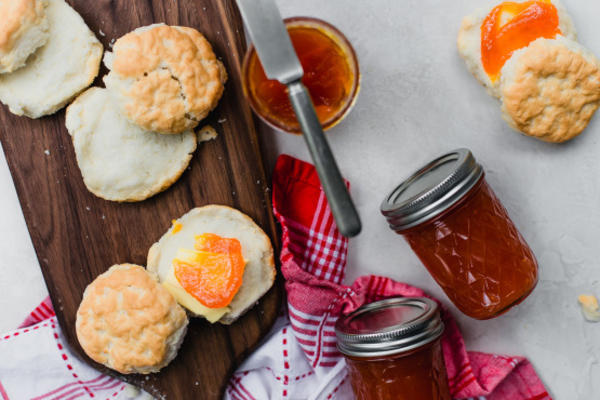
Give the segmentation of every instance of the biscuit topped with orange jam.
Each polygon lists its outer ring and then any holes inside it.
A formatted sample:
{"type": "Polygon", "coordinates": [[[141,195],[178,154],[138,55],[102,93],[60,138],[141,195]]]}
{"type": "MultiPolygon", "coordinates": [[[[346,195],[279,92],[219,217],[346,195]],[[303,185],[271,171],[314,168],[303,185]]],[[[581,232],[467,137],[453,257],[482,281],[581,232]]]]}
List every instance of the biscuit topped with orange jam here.
{"type": "Polygon", "coordinates": [[[157,274],[162,285],[173,295],[176,300],[194,316],[203,317],[209,321],[230,324],[255,304],[258,299],[267,292],[274,282],[275,274],[273,251],[269,238],[252,219],[239,211],[225,206],[210,205],[192,210],[172,223],[172,227],[151,248],[148,255],[147,269],[157,274]]]}
{"type": "Polygon", "coordinates": [[[556,38],[560,35],[576,41],[576,34],[571,19],[561,4],[556,0],[531,0],[523,2],[506,1],[486,9],[481,9],[463,19],[458,38],[458,47],[460,55],[465,61],[470,71],[488,90],[494,97],[500,97],[498,86],[502,68],[516,50],[526,47],[538,38],[556,38]]]}
{"type": "Polygon", "coordinates": [[[592,53],[576,42],[576,36],[571,19],[557,0],[529,0],[521,2],[504,2],[488,10],[482,10],[464,18],[458,37],[458,50],[472,73],[487,89],[489,93],[502,102],[502,116],[512,128],[527,135],[547,142],[560,143],[578,136],[587,126],[600,104],[600,62],[592,53]]]}

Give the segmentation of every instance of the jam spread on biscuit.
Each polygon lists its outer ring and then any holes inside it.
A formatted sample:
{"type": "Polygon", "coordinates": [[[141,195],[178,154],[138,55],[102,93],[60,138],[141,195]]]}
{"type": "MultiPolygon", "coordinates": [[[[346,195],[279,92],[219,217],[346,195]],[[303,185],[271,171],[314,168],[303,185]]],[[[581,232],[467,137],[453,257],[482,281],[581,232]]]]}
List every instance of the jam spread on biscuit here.
{"type": "Polygon", "coordinates": [[[493,82],[497,81],[503,66],[515,51],[525,47],[538,38],[552,38],[561,33],[559,26],[559,18],[557,8],[548,0],[540,0],[536,1],[527,1],[522,3],[510,2],[504,2],[497,6],[488,14],[481,27],[481,58],[484,69],[493,82]]]}
{"type": "Polygon", "coordinates": [[[207,233],[196,236],[194,250],[181,249],[173,263],[175,277],[184,290],[205,306],[211,308],[221,308],[229,305],[241,286],[245,265],[240,242],[234,238],[224,238],[214,234],[207,233]]]}
{"type": "MultiPolygon", "coordinates": [[[[343,110],[352,93],[355,77],[344,50],[330,37],[324,32],[317,28],[308,26],[289,26],[288,31],[292,42],[304,71],[302,81],[307,88],[315,107],[320,122],[325,125],[343,110]]],[[[275,120],[284,125],[299,131],[299,125],[287,94],[286,87],[278,81],[268,79],[254,50],[250,55],[248,63],[247,82],[247,89],[255,100],[262,114],[270,120],[275,120]]]]}

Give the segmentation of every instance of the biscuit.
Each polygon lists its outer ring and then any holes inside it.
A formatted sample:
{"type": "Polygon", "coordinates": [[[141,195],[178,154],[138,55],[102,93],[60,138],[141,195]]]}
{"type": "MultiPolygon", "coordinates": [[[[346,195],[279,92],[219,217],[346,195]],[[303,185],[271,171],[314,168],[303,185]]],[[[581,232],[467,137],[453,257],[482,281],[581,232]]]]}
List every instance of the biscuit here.
{"type": "Polygon", "coordinates": [[[211,46],[201,33],[191,28],[157,24],[136,29],[116,41],[112,53],[107,51],[104,61],[110,72],[104,79],[105,84],[117,101],[124,115],[132,122],[147,130],[165,134],[178,133],[195,128],[198,124],[217,104],[222,95],[227,75],[222,63],[216,58],[211,46]]]}
{"type": "Polygon", "coordinates": [[[165,281],[172,270],[172,262],[179,249],[194,249],[195,236],[205,233],[213,233],[223,237],[236,238],[241,242],[243,256],[246,261],[242,285],[230,304],[229,309],[218,321],[224,324],[230,324],[255,305],[257,300],[265,294],[273,284],[276,273],[272,246],[268,237],[264,232],[251,218],[237,210],[229,207],[216,205],[210,205],[193,209],[175,221],[176,231],[172,228],[155,243],[149,250],[147,264],[148,270],[157,274],[161,282],[165,281]]]}
{"type": "Polygon", "coordinates": [[[111,201],[141,201],[168,188],[178,179],[187,167],[197,146],[197,137],[191,130],[179,135],[163,135],[153,132],[148,132],[126,120],[118,111],[106,89],[94,87],[81,94],[68,108],[66,115],[66,126],[71,136],[77,160],[84,182],[88,189],[97,196],[111,201]]]}
{"type": "Polygon", "coordinates": [[[77,12],[63,0],[49,0],[46,12],[49,23],[49,38],[47,43],[36,51],[28,60],[26,65],[12,73],[0,75],[0,101],[8,106],[14,114],[36,118],[53,113],[63,107],[80,92],[91,84],[98,73],[103,50],[102,46],[77,12]]]}
{"type": "Polygon", "coordinates": [[[48,21],[45,14],[46,0],[5,0],[0,2],[0,16],[2,16],[0,23],[0,74],[12,72],[24,66],[28,57],[47,42],[49,35],[48,31],[49,27],[48,21]]]}
{"type": "Polygon", "coordinates": [[[600,64],[594,55],[577,43],[559,36],[559,39],[538,39],[525,48],[516,51],[502,69],[500,88],[503,116],[511,127],[526,134],[548,142],[563,142],[573,138],[583,131],[600,104],[600,64]]]}
{"type": "MultiPolygon", "coordinates": [[[[465,17],[462,21],[457,41],[459,55],[464,59],[468,69],[486,89],[490,95],[499,98],[500,94],[498,89],[499,85],[499,80],[493,83],[484,69],[481,59],[481,27],[488,14],[498,5],[497,0],[486,7],[479,9],[472,14],[465,17]]],[[[557,8],[559,19],[559,27],[562,35],[572,40],[576,40],[576,32],[571,18],[562,4],[557,0],[552,0],[551,3],[557,8]]]]}
{"type": "Polygon", "coordinates": [[[185,335],[188,323],[186,313],[168,292],[156,281],[156,277],[148,273],[143,267],[130,264],[114,265],[86,287],[76,317],[76,334],[82,348],[91,359],[123,374],[136,373],[146,374],[158,371],[169,363],[176,355],[185,335]]]}

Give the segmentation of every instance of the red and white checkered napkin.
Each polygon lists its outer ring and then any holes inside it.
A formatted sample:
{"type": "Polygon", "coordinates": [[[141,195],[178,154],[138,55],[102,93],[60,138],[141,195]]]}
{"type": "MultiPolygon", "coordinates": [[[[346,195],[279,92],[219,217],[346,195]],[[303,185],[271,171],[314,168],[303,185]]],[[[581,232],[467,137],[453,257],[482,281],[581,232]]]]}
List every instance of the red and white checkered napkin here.
{"type": "Polygon", "coordinates": [[[0,400],[22,400],[26,399],[39,400],[112,399],[149,399],[148,395],[119,380],[100,373],[79,359],[69,349],[58,325],[49,297],[32,312],[18,329],[0,336],[0,400]]]}
{"type": "MultiPolygon", "coordinates": [[[[314,168],[309,164],[284,155],[278,159],[273,178],[273,200],[275,214],[282,226],[283,240],[281,259],[288,297],[287,310],[278,320],[270,335],[261,346],[235,373],[226,392],[226,399],[350,399],[352,395],[343,358],[336,348],[334,325],[339,314],[351,312],[362,304],[392,296],[425,296],[424,292],[417,288],[382,277],[372,276],[361,277],[350,287],[342,285],[347,253],[347,240],[338,233],[314,168]]],[[[544,400],[551,399],[530,363],[522,357],[508,357],[476,352],[467,352],[460,332],[452,316],[443,308],[442,315],[446,328],[442,341],[451,392],[455,399],[470,398],[493,400],[544,400]]]]}

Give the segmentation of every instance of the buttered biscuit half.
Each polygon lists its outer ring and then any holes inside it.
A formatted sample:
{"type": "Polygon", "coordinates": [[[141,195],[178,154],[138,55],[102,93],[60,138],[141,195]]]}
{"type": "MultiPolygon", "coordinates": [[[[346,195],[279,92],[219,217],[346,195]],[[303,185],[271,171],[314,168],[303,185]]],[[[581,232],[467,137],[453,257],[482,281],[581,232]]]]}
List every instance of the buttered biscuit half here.
{"type": "Polygon", "coordinates": [[[267,235],[250,217],[235,209],[225,206],[210,205],[193,209],[174,221],[172,227],[150,248],[147,263],[148,270],[157,274],[161,284],[194,316],[203,317],[210,321],[230,324],[256,304],[257,300],[265,294],[273,284],[276,274],[272,244],[267,235]]]}

